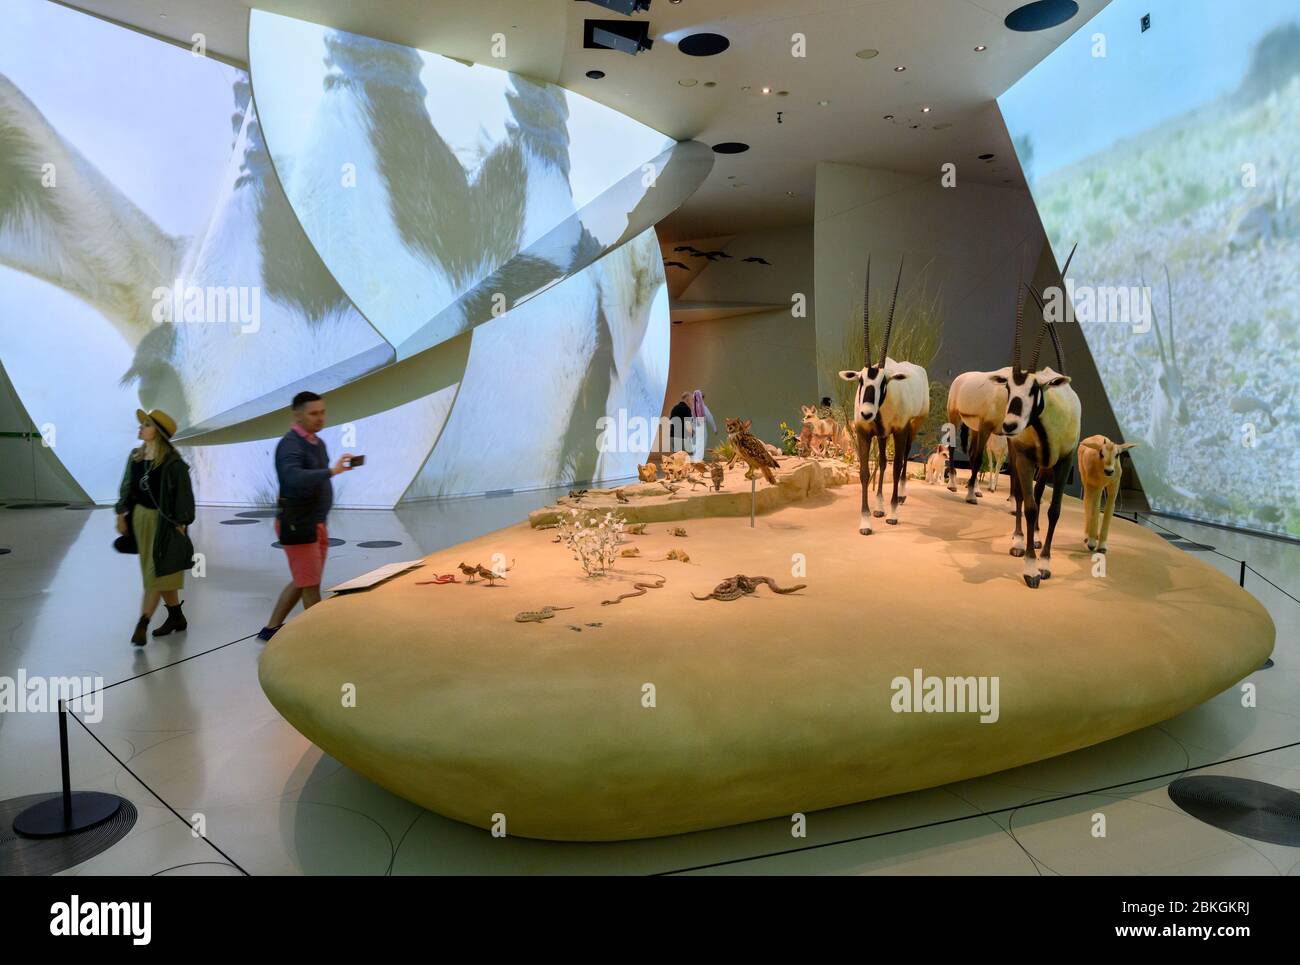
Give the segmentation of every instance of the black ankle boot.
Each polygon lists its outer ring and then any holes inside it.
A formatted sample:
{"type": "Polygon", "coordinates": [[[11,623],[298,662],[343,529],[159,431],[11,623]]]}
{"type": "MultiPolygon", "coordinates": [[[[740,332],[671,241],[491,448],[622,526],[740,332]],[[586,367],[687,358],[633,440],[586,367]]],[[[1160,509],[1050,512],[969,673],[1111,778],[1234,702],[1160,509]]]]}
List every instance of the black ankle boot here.
{"type": "Polygon", "coordinates": [[[150,617],[149,615],[142,615],[138,621],[131,639],[132,644],[138,646],[142,646],[146,644],[146,634],[150,617]]]}
{"type": "Polygon", "coordinates": [[[152,636],[157,637],[165,636],[175,631],[183,631],[187,629],[187,622],[182,611],[183,601],[174,606],[165,604],[167,612],[167,617],[164,623],[154,630],[152,636]]]}

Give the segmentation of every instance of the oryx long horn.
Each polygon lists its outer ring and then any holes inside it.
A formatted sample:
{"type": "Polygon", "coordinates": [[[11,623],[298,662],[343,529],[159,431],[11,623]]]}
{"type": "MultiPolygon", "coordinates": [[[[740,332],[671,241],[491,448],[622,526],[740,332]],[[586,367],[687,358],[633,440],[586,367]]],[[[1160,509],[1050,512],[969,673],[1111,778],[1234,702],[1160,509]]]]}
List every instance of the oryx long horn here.
{"type": "Polygon", "coordinates": [[[1037,371],[1041,347],[1044,335],[1050,335],[1058,363],[1058,370],[1059,374],[1065,374],[1063,356],[1063,350],[1055,326],[1048,322],[1045,316],[1045,304],[1040,292],[1031,286],[1027,286],[1034,298],[1043,317],[1043,321],[1035,343],[1034,352],[1029,371],[1037,371]]]}
{"type": "Polygon", "coordinates": [[[863,319],[864,341],[863,366],[869,366],[870,353],[869,308],[870,254],[867,265],[864,289],[863,319]]]}
{"type": "Polygon", "coordinates": [[[1045,317],[1045,305],[1040,293],[1032,285],[1026,284],[1025,286],[1033,296],[1043,318],[1036,339],[1028,371],[1033,372],[1037,371],[1041,348],[1048,324],[1045,317]]]}
{"type": "Polygon", "coordinates": [[[892,331],[892,327],[903,267],[904,259],[900,256],[900,265],[892,298],[882,347],[881,360],[880,364],[883,366],[887,357],[890,338],[892,331]]]}
{"type": "Polygon", "coordinates": [[[1064,266],[1061,270],[1061,276],[1063,283],[1065,278],[1068,273],[1069,267],[1076,251],[1077,251],[1078,243],[1076,242],[1071,251],[1064,266]]]}
{"type": "Polygon", "coordinates": [[[1172,295],[1172,287],[1167,264],[1164,264],[1164,269],[1167,285],[1167,294],[1169,310],[1169,343],[1170,360],[1174,369],[1177,370],[1178,366],[1176,355],[1176,343],[1174,325],[1174,305],[1172,295]]]}
{"type": "Polygon", "coordinates": [[[1145,279],[1144,274],[1140,274],[1140,279],[1143,291],[1146,295],[1148,299],[1152,325],[1156,335],[1159,354],[1162,363],[1167,363],[1167,358],[1154,305],[1154,299],[1150,298],[1148,287],[1145,283],[1145,279]]]}
{"type": "Polygon", "coordinates": [[[1054,325],[1048,324],[1047,329],[1052,340],[1058,363],[1058,373],[1062,375],[1067,374],[1064,363],[1063,350],[1059,336],[1054,325]]]}

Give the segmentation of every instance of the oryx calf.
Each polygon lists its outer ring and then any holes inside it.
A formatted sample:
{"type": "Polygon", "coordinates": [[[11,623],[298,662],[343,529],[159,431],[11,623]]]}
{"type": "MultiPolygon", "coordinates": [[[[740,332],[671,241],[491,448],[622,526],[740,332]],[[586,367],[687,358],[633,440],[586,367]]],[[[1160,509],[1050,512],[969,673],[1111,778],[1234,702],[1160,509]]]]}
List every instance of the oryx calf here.
{"type": "Polygon", "coordinates": [[[887,356],[902,269],[901,259],[878,364],[872,365],[869,329],[869,260],[864,295],[864,367],[860,370],[840,370],[840,379],[857,383],[853,413],[853,424],[859,460],[859,472],[862,491],[860,523],[860,534],[872,534],[869,500],[870,482],[869,457],[872,440],[877,440],[879,455],[876,492],[878,508],[874,515],[884,517],[883,485],[889,439],[894,442],[893,488],[887,524],[897,525],[897,506],[906,500],[908,456],[916,434],[924,424],[929,412],[929,390],[927,374],[923,368],[910,362],[898,362],[887,356]]]}
{"type": "Polygon", "coordinates": [[[1108,533],[1120,487],[1121,473],[1119,453],[1139,445],[1135,443],[1118,444],[1099,434],[1084,439],[1078,446],[1078,463],[1084,491],[1085,517],[1085,543],[1090,551],[1106,553],[1108,533]]]}

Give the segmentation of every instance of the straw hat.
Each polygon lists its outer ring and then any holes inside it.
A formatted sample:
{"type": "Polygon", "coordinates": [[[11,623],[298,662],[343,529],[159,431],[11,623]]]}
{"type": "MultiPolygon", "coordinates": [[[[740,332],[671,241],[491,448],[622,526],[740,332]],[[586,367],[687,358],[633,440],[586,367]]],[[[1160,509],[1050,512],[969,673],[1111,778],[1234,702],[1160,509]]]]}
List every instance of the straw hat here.
{"type": "Polygon", "coordinates": [[[147,413],[141,409],[137,409],[137,419],[142,424],[151,424],[169,443],[177,428],[175,420],[163,410],[155,409],[147,413]]]}

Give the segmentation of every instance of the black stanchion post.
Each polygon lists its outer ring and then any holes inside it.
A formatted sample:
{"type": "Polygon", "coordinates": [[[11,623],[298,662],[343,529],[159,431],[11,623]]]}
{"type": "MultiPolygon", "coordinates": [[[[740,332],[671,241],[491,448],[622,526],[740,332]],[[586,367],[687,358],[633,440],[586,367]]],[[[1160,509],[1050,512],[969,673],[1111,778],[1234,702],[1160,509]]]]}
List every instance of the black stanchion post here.
{"type": "Polygon", "coordinates": [[[1247,563],[1243,559],[1240,563],[1239,585],[1244,588],[1247,563]]]}
{"type": "Polygon", "coordinates": [[[70,783],[70,770],[68,746],[66,701],[59,699],[59,720],[62,796],[64,825],[69,826],[72,822],[72,801],[70,783]]]}
{"type": "Polygon", "coordinates": [[[15,817],[12,827],[14,832],[21,836],[35,838],[65,837],[91,828],[115,816],[125,799],[113,794],[93,791],[71,792],[66,702],[60,698],[59,707],[60,763],[62,786],[61,796],[49,798],[27,808],[15,817]]]}

